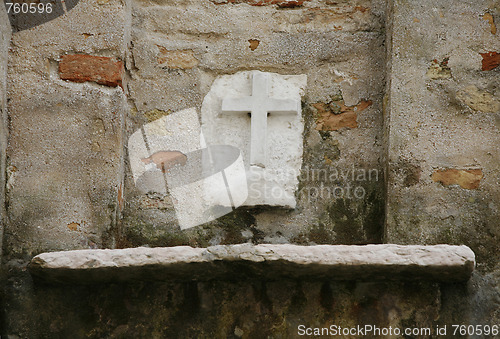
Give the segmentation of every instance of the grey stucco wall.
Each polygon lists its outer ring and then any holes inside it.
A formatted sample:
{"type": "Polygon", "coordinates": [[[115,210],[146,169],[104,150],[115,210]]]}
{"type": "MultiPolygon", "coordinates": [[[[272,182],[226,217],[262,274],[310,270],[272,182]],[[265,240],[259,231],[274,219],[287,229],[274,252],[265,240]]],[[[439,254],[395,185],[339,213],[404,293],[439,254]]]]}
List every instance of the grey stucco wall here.
{"type": "MultiPolygon", "coordinates": [[[[4,238],[0,335],[16,338],[239,337],[298,337],[297,326],[321,327],[336,324],[343,327],[369,324],[388,327],[431,327],[455,324],[494,325],[500,322],[499,233],[499,112],[489,111],[499,97],[499,68],[483,72],[480,53],[500,50],[499,39],[484,16],[487,12],[499,23],[499,7],[495,1],[389,1],[348,0],[310,0],[297,7],[250,6],[251,1],[169,0],[154,1],[82,0],[70,13],[43,25],[14,34],[11,45],[7,83],[0,81],[4,130],[7,104],[10,121],[8,153],[7,184],[8,216],[4,238]],[[309,81],[303,107],[306,124],[304,165],[317,169],[377,169],[381,174],[376,182],[364,182],[368,199],[301,199],[295,211],[268,208],[242,209],[213,223],[185,231],[179,230],[168,197],[143,195],[133,186],[127,162],[126,138],[140,126],[169,113],[188,107],[199,107],[215,76],[253,68],[286,74],[308,74],[309,81]],[[228,244],[248,241],[303,244],[384,242],[407,244],[468,244],[478,255],[478,269],[468,283],[401,282],[263,281],[163,283],[144,282],[98,285],[48,285],[32,279],[25,267],[33,255],[44,251],[117,247],[228,244]],[[70,54],[110,57],[126,62],[125,88],[61,81],[57,68],[62,56],[70,54]],[[315,130],[320,113],[339,114],[334,105],[354,106],[364,99],[372,104],[357,115],[358,127],[327,131],[315,130]],[[480,175],[463,171],[482,170],[478,188],[444,185],[432,175],[443,169],[462,171],[458,174],[475,181],[480,175]]],[[[7,65],[7,48],[0,48],[0,70],[7,65]]],[[[322,181],[303,181],[300,187],[317,187],[322,181]]],[[[5,26],[4,46],[8,46],[10,28],[5,26]]],[[[1,156],[5,158],[6,139],[1,139],[1,156]]]]}
{"type": "Polygon", "coordinates": [[[482,54],[500,51],[500,37],[488,19],[489,15],[498,21],[500,9],[497,1],[393,1],[390,55],[387,115],[388,169],[386,239],[388,243],[413,244],[465,244],[473,249],[477,257],[477,271],[470,284],[459,291],[450,286],[442,289],[444,304],[442,319],[459,318],[462,323],[483,324],[499,322],[500,282],[499,278],[500,240],[500,225],[498,221],[500,206],[500,155],[499,151],[500,83],[499,68],[487,69],[483,66],[482,54]],[[448,308],[456,310],[453,315],[448,308]]]}
{"type": "Polygon", "coordinates": [[[119,208],[118,198],[122,186],[124,149],[123,144],[124,123],[128,108],[126,96],[122,88],[102,86],[94,83],[75,83],[60,79],[58,66],[63,56],[69,54],[81,54],[125,60],[128,42],[130,17],[128,2],[116,1],[101,2],[81,1],[65,15],[31,29],[18,32],[13,35],[11,52],[9,56],[9,102],[10,132],[7,173],[9,184],[7,188],[9,225],[4,238],[5,252],[14,257],[30,256],[34,252],[107,246],[108,235],[115,226],[119,208]]]}

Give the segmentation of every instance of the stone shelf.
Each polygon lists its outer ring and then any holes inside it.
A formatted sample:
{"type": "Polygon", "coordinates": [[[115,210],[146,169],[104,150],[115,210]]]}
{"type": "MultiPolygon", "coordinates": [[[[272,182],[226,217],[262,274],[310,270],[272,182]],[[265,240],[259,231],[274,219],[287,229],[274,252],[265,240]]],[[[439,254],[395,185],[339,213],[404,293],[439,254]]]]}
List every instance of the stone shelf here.
{"type": "Polygon", "coordinates": [[[264,244],[258,245],[240,244],[215,246],[206,248],[194,248],[186,246],[159,248],[149,248],[143,247],[126,249],[80,250],[46,253],[35,256],[29,265],[31,274],[46,281],[61,283],[70,282],[87,283],[150,280],[191,281],[195,280],[202,281],[218,279],[230,280],[253,279],[295,279],[316,280],[321,279],[344,280],[412,280],[417,279],[447,282],[467,281],[475,267],[475,256],[472,250],[466,246],[435,245],[431,246],[410,245],[406,246],[389,244],[356,246],[334,245],[301,246],[288,244],[280,245],[264,244]]]}

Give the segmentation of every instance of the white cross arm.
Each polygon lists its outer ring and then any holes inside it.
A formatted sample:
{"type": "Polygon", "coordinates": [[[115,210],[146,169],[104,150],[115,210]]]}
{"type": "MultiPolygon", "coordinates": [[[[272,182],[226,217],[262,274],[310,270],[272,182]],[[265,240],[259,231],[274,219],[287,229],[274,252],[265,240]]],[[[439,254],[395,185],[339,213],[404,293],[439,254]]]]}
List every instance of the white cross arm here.
{"type": "Polygon", "coordinates": [[[290,99],[279,99],[269,98],[263,102],[259,103],[256,103],[254,98],[250,97],[243,97],[241,98],[225,98],[222,102],[222,113],[249,113],[260,106],[266,111],[270,113],[285,114],[297,114],[300,110],[300,102],[296,100],[290,99]]]}
{"type": "Polygon", "coordinates": [[[222,113],[250,113],[252,110],[253,106],[254,98],[250,97],[243,97],[241,98],[225,98],[222,102],[222,110],[221,108],[222,113]]]}
{"type": "Polygon", "coordinates": [[[269,98],[266,104],[266,108],[267,112],[271,113],[286,114],[298,114],[300,111],[300,101],[295,100],[291,99],[279,99],[269,98]]]}

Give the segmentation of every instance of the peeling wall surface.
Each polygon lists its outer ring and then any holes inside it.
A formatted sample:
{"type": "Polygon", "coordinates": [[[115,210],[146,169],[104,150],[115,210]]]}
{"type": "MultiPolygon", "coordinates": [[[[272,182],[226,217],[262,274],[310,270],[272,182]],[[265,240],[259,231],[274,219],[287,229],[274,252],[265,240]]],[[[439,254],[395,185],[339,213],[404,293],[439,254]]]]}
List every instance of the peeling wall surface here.
{"type": "MultiPolygon", "coordinates": [[[[432,328],[446,328],[451,337],[453,324],[500,326],[500,151],[500,37],[496,28],[500,20],[500,6],[496,0],[418,1],[386,0],[66,0],[69,12],[30,29],[11,28],[3,6],[0,10],[0,211],[1,257],[0,336],[8,338],[301,338],[299,328],[375,326],[389,328],[432,328]],[[146,125],[181,111],[197,112],[201,124],[203,101],[219,77],[254,70],[283,75],[308,77],[300,105],[303,123],[303,153],[294,208],[261,205],[243,206],[215,220],[183,230],[178,224],[174,200],[168,193],[144,193],[136,186],[130,164],[129,137],[146,125]],[[204,247],[240,243],[365,245],[379,243],[468,245],[476,254],[477,267],[469,282],[452,284],[429,281],[333,281],[322,279],[270,281],[248,280],[161,282],[138,281],[129,283],[51,284],[32,278],[25,267],[39,253],[80,249],[179,246],[204,247]]],[[[431,338],[429,333],[412,334],[406,338],[431,338]]]]}

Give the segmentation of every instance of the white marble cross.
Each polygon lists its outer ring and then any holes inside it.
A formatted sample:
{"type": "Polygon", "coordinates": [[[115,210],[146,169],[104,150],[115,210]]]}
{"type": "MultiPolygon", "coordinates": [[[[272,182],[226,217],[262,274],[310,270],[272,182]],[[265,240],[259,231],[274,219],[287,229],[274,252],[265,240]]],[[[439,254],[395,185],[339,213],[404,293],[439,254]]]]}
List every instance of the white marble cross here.
{"type": "Polygon", "coordinates": [[[254,70],[252,84],[252,96],[237,98],[225,98],[222,102],[222,113],[251,113],[251,120],[250,165],[253,165],[265,168],[266,161],[267,139],[267,119],[268,113],[291,114],[298,114],[300,111],[300,102],[293,99],[278,99],[269,97],[269,74],[254,70]]]}

